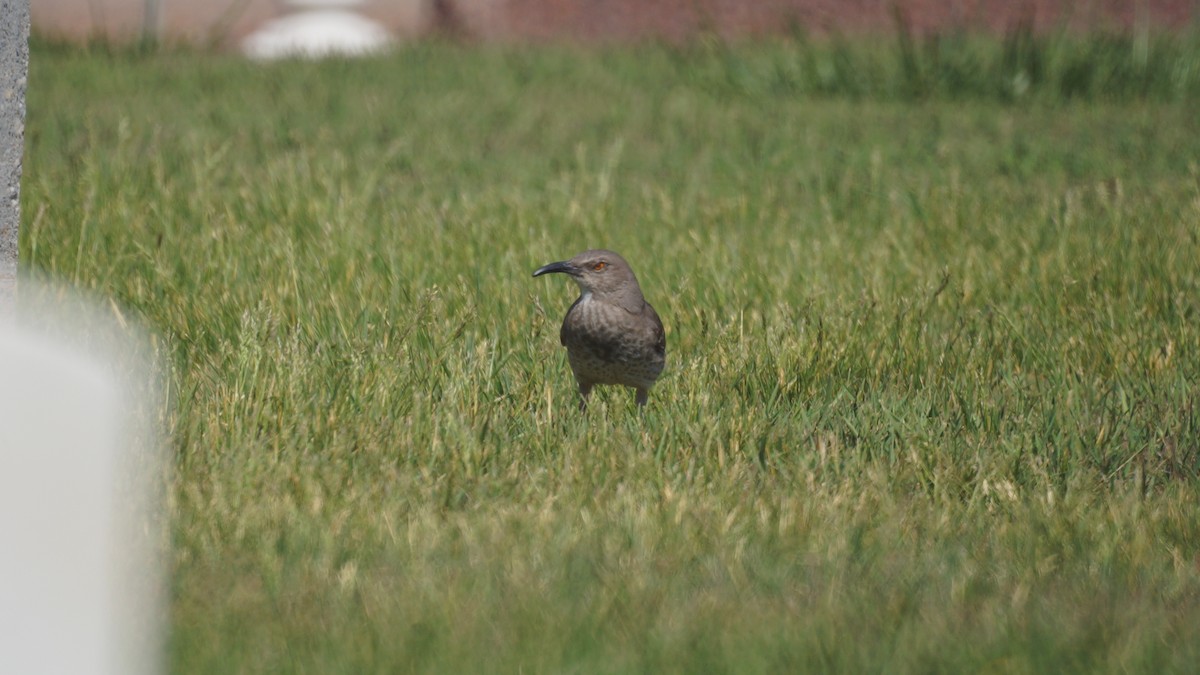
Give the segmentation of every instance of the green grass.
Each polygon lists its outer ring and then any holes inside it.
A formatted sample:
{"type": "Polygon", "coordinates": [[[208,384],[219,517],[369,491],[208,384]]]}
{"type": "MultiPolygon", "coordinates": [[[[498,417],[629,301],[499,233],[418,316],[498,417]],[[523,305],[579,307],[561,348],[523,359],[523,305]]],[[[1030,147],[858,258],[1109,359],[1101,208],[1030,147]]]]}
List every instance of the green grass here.
{"type": "MultiPolygon", "coordinates": [[[[22,239],[24,265],[114,298],[152,325],[170,379],[164,417],[173,456],[170,667],[174,673],[613,672],[1187,672],[1200,660],[1200,124],[1195,111],[1196,73],[1179,88],[1131,89],[1115,80],[1075,97],[1056,87],[1053,66],[1019,100],[967,87],[913,90],[902,53],[853,42],[818,45],[792,41],[755,46],[586,50],[416,45],[382,60],[250,66],[231,57],[36,48],[30,80],[22,239]],[[582,417],[556,330],[575,292],[564,279],[530,278],[535,267],[599,245],[624,252],[668,327],[669,367],[642,415],[628,391],[602,390],[582,417]],[[887,66],[871,89],[775,87],[767,76],[807,52],[819,59],[872,58],[887,66]]],[[[1124,63],[1121,45],[1082,40],[1051,45],[1081,64],[1090,49],[1124,63]]],[[[1194,39],[1172,38],[1174,64],[1200,63],[1194,39]]],[[[938,58],[1003,53],[1004,43],[973,42],[938,58]]]]}

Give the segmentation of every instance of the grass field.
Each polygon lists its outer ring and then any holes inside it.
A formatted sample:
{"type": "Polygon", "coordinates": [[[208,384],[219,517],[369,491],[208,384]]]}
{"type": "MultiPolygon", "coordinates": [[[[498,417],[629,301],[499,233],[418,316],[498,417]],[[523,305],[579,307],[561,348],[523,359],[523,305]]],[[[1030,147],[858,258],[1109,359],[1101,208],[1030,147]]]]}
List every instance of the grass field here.
{"type": "Polygon", "coordinates": [[[624,672],[1188,672],[1200,659],[1200,41],[1186,36],[1159,40],[965,41],[879,47],[853,42],[580,50],[417,45],[380,60],[251,66],[231,57],[36,47],[32,58],[23,203],[22,264],[113,298],[156,329],[170,384],[164,419],[173,456],[170,668],[173,673],[624,672]],[[624,252],[668,327],[669,366],[642,415],[627,390],[602,390],[581,416],[557,328],[576,291],[564,278],[530,278],[532,269],[590,246],[624,252]]]}

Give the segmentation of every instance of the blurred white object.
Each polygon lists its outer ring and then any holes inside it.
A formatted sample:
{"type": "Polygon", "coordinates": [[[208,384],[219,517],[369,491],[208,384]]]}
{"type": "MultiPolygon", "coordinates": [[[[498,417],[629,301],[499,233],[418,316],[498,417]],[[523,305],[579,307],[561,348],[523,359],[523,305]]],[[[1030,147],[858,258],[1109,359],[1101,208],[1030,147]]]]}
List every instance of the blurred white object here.
{"type": "Polygon", "coordinates": [[[392,35],[381,25],[348,9],[362,3],[358,0],[291,0],[287,4],[300,10],[268,23],[244,39],[242,49],[247,56],[258,59],[272,59],[294,57],[359,56],[381,51],[392,45],[392,35]]]}
{"type": "Polygon", "coordinates": [[[32,282],[21,280],[16,314],[0,317],[0,674],[145,675],[161,671],[165,618],[160,558],[166,535],[161,499],[165,486],[164,465],[152,427],[155,419],[154,384],[141,337],[117,312],[115,320],[80,301],[38,290],[32,282]]]}

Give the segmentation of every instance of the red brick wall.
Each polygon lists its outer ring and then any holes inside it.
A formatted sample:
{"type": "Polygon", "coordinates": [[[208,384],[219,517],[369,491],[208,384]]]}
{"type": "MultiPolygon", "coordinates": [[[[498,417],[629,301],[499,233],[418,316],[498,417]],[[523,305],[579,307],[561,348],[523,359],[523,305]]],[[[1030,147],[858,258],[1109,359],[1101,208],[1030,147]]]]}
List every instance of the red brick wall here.
{"type": "MultiPolygon", "coordinates": [[[[1156,27],[1181,28],[1200,20],[1200,0],[441,0],[441,12],[435,10],[436,0],[371,0],[363,5],[363,13],[382,22],[403,38],[427,34],[437,23],[452,24],[459,36],[491,40],[571,40],[604,41],[650,39],[685,40],[704,31],[732,38],[786,32],[794,24],[813,34],[868,32],[889,32],[895,29],[894,7],[900,7],[910,28],[917,33],[963,27],[1004,31],[1019,21],[1032,20],[1038,29],[1065,25],[1078,28],[1128,27],[1143,19],[1156,27]]],[[[279,13],[280,3],[275,0],[161,0],[159,25],[165,41],[212,42],[228,45],[279,13]]],[[[143,30],[145,0],[31,0],[35,33],[72,39],[101,35],[118,40],[136,38],[143,30]]]]}
{"type": "Polygon", "coordinates": [[[1036,29],[1067,25],[1078,28],[1129,27],[1141,19],[1161,27],[1181,28],[1200,18],[1200,2],[1191,0],[936,0],[507,0],[502,37],[545,39],[574,38],[592,39],[663,38],[677,41],[707,30],[728,37],[778,33],[796,25],[813,34],[836,32],[889,32],[895,29],[898,6],[911,30],[920,33],[962,27],[1003,31],[1022,21],[1032,20],[1036,29]]]}

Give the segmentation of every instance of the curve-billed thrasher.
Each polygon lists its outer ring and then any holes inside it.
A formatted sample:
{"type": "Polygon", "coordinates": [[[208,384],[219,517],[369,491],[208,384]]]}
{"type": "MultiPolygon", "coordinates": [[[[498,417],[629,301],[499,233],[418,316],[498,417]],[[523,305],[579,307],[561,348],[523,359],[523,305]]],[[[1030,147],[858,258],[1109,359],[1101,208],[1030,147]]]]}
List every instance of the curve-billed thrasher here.
{"type": "Polygon", "coordinates": [[[666,343],[663,324],[652,306],[645,301],[633,271],[619,254],[606,250],[588,250],[567,261],[550,263],[534,271],[533,277],[548,273],[567,273],[580,286],[581,294],[566,314],[560,333],[560,341],[567,349],[569,361],[582,397],[580,407],[585,410],[591,389],[595,384],[619,384],[635,388],[637,405],[645,406],[649,391],[664,368],[666,343]]]}

